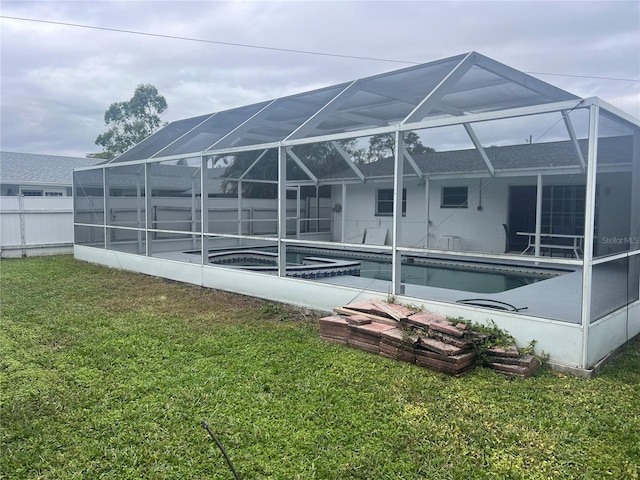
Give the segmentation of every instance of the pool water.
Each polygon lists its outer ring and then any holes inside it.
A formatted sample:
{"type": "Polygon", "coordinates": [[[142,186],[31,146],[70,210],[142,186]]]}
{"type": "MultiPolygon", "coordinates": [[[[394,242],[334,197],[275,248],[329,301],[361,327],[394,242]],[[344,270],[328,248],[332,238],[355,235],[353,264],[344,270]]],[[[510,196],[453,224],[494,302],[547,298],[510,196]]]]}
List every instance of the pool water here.
{"type": "MultiPolygon", "coordinates": [[[[536,273],[508,272],[501,266],[499,271],[480,271],[463,264],[459,266],[448,266],[444,267],[424,264],[403,263],[401,269],[401,283],[481,293],[498,293],[531,284],[558,275],[558,272],[542,270],[536,273]]],[[[381,260],[362,259],[355,256],[349,256],[337,255],[337,258],[361,261],[360,272],[360,277],[388,281],[392,281],[392,263],[381,260]]],[[[303,258],[309,255],[308,253],[288,252],[286,261],[290,264],[301,264],[303,258]]],[[[316,256],[327,256],[324,252],[316,256]]]]}

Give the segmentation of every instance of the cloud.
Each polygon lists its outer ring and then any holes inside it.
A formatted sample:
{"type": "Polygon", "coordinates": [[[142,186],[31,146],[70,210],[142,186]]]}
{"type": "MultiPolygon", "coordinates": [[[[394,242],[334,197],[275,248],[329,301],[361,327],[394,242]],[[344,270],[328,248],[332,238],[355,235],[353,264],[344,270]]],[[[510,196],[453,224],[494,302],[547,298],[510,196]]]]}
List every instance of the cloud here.
{"type": "MultiPolygon", "coordinates": [[[[150,2],[146,1],[80,2],[29,2],[3,1],[2,15],[22,17],[223,42],[418,62],[426,62],[474,50],[522,71],[632,79],[640,78],[640,4],[636,2],[430,2],[150,2]]],[[[163,118],[169,121],[261,101],[400,68],[405,64],[325,55],[309,55],[279,51],[14,20],[3,18],[1,22],[2,88],[1,110],[3,150],[82,156],[99,148],[92,143],[105,129],[102,117],[109,104],[130,98],[139,83],[152,83],[167,99],[169,108],[163,118]]],[[[635,116],[640,116],[640,83],[536,74],[539,78],[581,96],[599,96],[635,116]]]]}

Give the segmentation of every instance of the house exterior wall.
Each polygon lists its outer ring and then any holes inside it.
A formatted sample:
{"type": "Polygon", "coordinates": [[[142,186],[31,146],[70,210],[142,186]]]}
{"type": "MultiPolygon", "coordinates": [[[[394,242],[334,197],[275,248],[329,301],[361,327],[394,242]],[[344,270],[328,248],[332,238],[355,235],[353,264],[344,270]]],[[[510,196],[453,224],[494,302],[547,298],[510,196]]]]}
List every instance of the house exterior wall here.
{"type": "MultiPolygon", "coordinates": [[[[407,192],[407,212],[402,221],[400,245],[406,247],[447,248],[442,236],[451,235],[461,238],[460,242],[452,246],[456,249],[481,252],[502,253],[504,248],[504,230],[502,226],[507,220],[509,179],[502,178],[483,179],[482,198],[473,193],[479,189],[480,179],[436,180],[429,181],[429,193],[428,206],[430,223],[427,227],[427,203],[424,185],[417,180],[404,181],[407,192]],[[469,187],[469,204],[467,208],[454,209],[441,207],[442,187],[465,187],[469,187]]],[[[392,217],[375,216],[376,200],[376,189],[393,188],[390,182],[347,185],[347,199],[343,206],[342,215],[346,215],[345,222],[345,242],[358,243],[362,236],[367,228],[386,228],[388,232],[386,245],[391,245],[392,217]]],[[[342,220],[340,216],[335,215],[333,229],[336,235],[340,235],[342,220]]],[[[341,189],[337,186],[334,190],[334,202],[341,203],[341,189]]],[[[530,181],[535,185],[535,178],[530,181]]],[[[520,185],[523,179],[518,179],[520,185]]]]}
{"type": "MultiPolygon", "coordinates": [[[[407,211],[402,220],[400,246],[407,247],[445,249],[449,246],[456,250],[491,253],[503,253],[505,243],[505,234],[502,224],[508,223],[509,209],[509,188],[513,186],[537,186],[536,176],[471,179],[429,180],[428,218],[431,222],[427,227],[427,203],[424,184],[415,179],[405,181],[404,186],[407,190],[407,211]],[[443,187],[468,187],[469,196],[467,208],[441,208],[442,191],[443,187]],[[456,244],[447,244],[446,236],[460,237],[456,244]]],[[[349,243],[360,243],[367,228],[381,228],[387,230],[386,245],[392,245],[392,216],[376,216],[376,190],[393,188],[391,182],[372,182],[363,184],[347,184],[347,200],[343,202],[341,185],[333,188],[332,204],[341,204],[341,211],[335,214],[333,220],[334,241],[341,241],[343,217],[345,229],[344,242],[349,243]]],[[[628,175],[620,172],[599,176],[598,196],[597,228],[609,237],[629,238],[628,219],[631,214],[631,183],[628,175]]],[[[584,185],[584,175],[547,175],[542,177],[543,186],[556,185],[584,185]]],[[[596,244],[596,255],[609,254],[624,250],[625,246],[604,238],[598,238],[596,244]]]]}
{"type": "Polygon", "coordinates": [[[43,192],[43,197],[46,192],[53,192],[62,194],[64,196],[72,196],[72,187],[64,185],[29,184],[7,183],[2,183],[0,186],[0,196],[18,196],[23,190],[38,190],[43,192]]]}

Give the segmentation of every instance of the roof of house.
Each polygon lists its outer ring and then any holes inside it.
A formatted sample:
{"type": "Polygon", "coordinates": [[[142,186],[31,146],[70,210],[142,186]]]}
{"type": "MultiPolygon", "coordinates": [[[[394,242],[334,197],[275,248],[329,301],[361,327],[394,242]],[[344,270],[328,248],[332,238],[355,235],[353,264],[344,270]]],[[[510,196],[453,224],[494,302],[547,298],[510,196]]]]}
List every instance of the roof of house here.
{"type": "Polygon", "coordinates": [[[10,184],[39,185],[49,185],[72,186],[72,169],[77,168],[92,166],[105,161],[101,159],[85,158],[10,152],[2,151],[0,155],[0,183],[10,184]]]}
{"type": "MultiPolygon", "coordinates": [[[[530,170],[545,170],[566,167],[580,167],[580,160],[572,142],[568,141],[490,147],[484,149],[495,171],[530,170]]],[[[417,165],[425,175],[432,175],[486,173],[488,169],[478,149],[466,149],[411,155],[417,165]]],[[[598,148],[598,165],[630,164],[632,157],[632,136],[608,137],[599,139],[598,148]]],[[[394,157],[388,157],[358,167],[366,178],[392,177],[394,170],[394,157]]],[[[345,169],[322,177],[322,180],[352,180],[358,178],[350,167],[345,169]]],[[[584,161],[587,162],[588,145],[586,140],[578,140],[584,161]]],[[[405,174],[414,174],[414,169],[405,161],[405,174]]]]}

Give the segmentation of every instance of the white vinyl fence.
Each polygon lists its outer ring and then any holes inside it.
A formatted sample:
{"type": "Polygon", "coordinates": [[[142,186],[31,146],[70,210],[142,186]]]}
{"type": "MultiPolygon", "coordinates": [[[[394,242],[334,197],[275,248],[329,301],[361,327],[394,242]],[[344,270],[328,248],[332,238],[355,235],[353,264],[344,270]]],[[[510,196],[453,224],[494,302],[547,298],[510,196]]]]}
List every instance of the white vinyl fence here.
{"type": "Polygon", "coordinates": [[[3,196],[0,200],[0,257],[7,258],[64,253],[71,253],[73,248],[73,197],[47,197],[3,196]]]}

